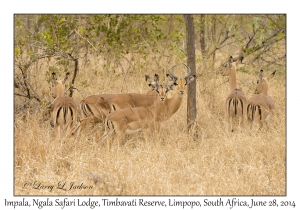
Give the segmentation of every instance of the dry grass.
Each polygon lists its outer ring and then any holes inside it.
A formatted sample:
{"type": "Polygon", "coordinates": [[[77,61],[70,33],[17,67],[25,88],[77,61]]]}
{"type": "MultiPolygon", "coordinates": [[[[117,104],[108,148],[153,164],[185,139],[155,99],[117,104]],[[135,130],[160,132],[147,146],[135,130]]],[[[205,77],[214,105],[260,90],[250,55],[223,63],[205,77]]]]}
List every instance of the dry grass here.
{"type": "MultiPolygon", "coordinates": [[[[272,116],[269,130],[264,129],[260,132],[249,131],[247,123],[244,128],[231,133],[226,131],[226,122],[224,107],[225,99],[229,90],[228,82],[214,89],[211,88],[225,81],[219,74],[214,78],[197,77],[197,110],[198,138],[194,139],[186,130],[186,98],[177,113],[170,119],[162,125],[162,131],[159,136],[146,132],[127,137],[125,145],[118,145],[114,143],[108,148],[107,143],[99,140],[102,132],[99,126],[93,127],[87,135],[81,135],[56,142],[52,138],[53,130],[48,121],[43,121],[43,112],[28,113],[23,116],[15,116],[15,151],[14,155],[15,195],[286,195],[286,111],[285,72],[276,76],[270,83],[270,92],[276,104],[276,113],[272,116]],[[65,191],[56,188],[59,182],[66,182],[65,188],[71,182],[88,186],[92,186],[92,189],[74,189],[65,191]],[[25,184],[35,182],[47,186],[55,185],[53,190],[45,189],[35,189],[31,186],[25,184]],[[204,91],[204,87],[209,88],[204,91]]],[[[151,65],[150,70],[134,73],[127,73],[125,81],[123,75],[106,77],[93,75],[89,68],[79,74],[77,86],[85,95],[100,93],[115,93],[121,89],[125,92],[147,92],[144,74],[153,74],[155,67],[151,65]],[[93,81],[89,87],[80,87],[81,81],[93,81]]],[[[250,97],[257,79],[257,75],[238,72],[238,86],[250,97]]],[[[78,103],[81,99],[80,94],[76,94],[74,98],[78,103]]],[[[162,66],[167,70],[171,64],[162,66]]],[[[46,80],[41,75],[39,81],[46,80]]],[[[45,87],[42,91],[47,91],[49,87],[45,87]]]]}

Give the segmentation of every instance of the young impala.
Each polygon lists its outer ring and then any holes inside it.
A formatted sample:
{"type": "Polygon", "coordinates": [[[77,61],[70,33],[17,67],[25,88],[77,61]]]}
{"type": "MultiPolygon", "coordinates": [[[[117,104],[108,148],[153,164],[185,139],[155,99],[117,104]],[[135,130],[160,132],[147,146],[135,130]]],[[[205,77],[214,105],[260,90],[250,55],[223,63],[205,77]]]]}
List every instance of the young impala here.
{"type": "Polygon", "coordinates": [[[248,100],[247,111],[247,115],[249,120],[251,120],[251,128],[255,119],[255,117],[258,111],[259,122],[260,124],[260,130],[265,122],[267,126],[268,126],[270,115],[273,114],[273,110],[275,109],[275,105],[272,99],[268,94],[268,90],[269,84],[268,86],[268,81],[274,77],[276,73],[276,71],[275,71],[267,78],[263,78],[263,70],[261,70],[260,73],[260,80],[257,81],[257,85],[255,90],[255,94],[248,100]]]}
{"type": "Polygon", "coordinates": [[[167,87],[165,88],[161,85],[157,86],[150,84],[148,85],[158,93],[156,99],[152,105],[147,107],[142,106],[138,107],[121,109],[116,110],[108,115],[106,121],[107,132],[103,135],[101,139],[115,132],[116,136],[119,142],[123,137],[124,139],[125,134],[130,134],[135,133],[143,129],[146,129],[152,127],[156,131],[160,131],[160,122],[158,119],[158,114],[162,108],[165,101],[166,95],[171,88],[167,87]]]}
{"type": "Polygon", "coordinates": [[[68,136],[72,131],[77,122],[77,106],[73,98],[66,96],[64,96],[64,85],[68,77],[69,73],[66,73],[64,80],[58,80],[55,73],[52,73],[53,88],[52,93],[53,97],[55,98],[52,104],[51,109],[51,118],[54,125],[55,135],[56,135],[56,139],[59,139],[61,135],[61,130],[66,130],[66,136],[68,136]]]}
{"type": "MultiPolygon", "coordinates": [[[[92,95],[81,101],[80,106],[81,111],[83,119],[80,120],[80,126],[85,129],[86,125],[90,123],[96,124],[97,123],[104,123],[106,117],[111,111],[111,106],[114,110],[118,107],[118,109],[131,107],[148,106],[152,105],[156,97],[156,92],[151,89],[145,94],[132,93],[116,94],[106,94],[92,95]],[[113,107],[112,105],[112,101],[118,101],[122,100],[122,106],[118,106],[117,107],[117,103],[113,107]]],[[[155,74],[154,81],[149,83],[158,86],[158,79],[159,79],[157,74],[155,74]]],[[[150,77],[147,74],[145,77],[147,82],[149,82],[150,77]]]]}
{"type": "Polygon", "coordinates": [[[238,116],[239,120],[239,126],[243,125],[245,112],[246,100],[247,102],[246,97],[242,90],[241,90],[237,88],[236,75],[237,63],[242,62],[243,58],[244,57],[239,57],[235,62],[232,56],[231,55],[228,61],[228,62],[223,70],[222,75],[225,76],[229,76],[230,93],[226,99],[225,106],[228,118],[229,128],[230,131],[233,131],[232,127],[232,123],[233,117],[238,116]]]}
{"type": "Polygon", "coordinates": [[[153,83],[150,81],[150,77],[147,75],[145,75],[146,82],[149,84],[150,89],[146,94],[132,93],[128,93],[120,94],[111,101],[111,107],[112,111],[128,108],[144,106],[145,107],[152,106],[157,97],[157,93],[155,89],[151,88],[152,87],[158,87],[159,75],[155,74],[153,83]]]}

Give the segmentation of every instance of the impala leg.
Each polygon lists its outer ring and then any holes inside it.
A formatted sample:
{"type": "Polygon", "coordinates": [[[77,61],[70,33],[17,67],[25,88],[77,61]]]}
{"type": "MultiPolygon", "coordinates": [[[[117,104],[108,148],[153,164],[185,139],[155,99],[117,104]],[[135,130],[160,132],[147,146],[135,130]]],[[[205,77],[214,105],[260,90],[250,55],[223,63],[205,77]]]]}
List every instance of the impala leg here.
{"type": "Polygon", "coordinates": [[[75,117],[72,115],[71,108],[69,112],[69,109],[67,109],[68,111],[66,119],[66,137],[68,137],[74,134],[75,131],[73,131],[77,128],[75,123],[77,122],[76,113],[75,111],[74,115],[75,113],[75,117]]]}
{"type": "Polygon", "coordinates": [[[254,120],[251,120],[250,124],[251,122],[250,127],[250,128],[252,131],[253,127],[254,120]]]}
{"type": "Polygon", "coordinates": [[[119,131],[116,130],[116,134],[115,139],[116,140],[115,143],[116,143],[118,148],[121,146],[119,145],[122,145],[124,141],[125,136],[125,132],[119,131]]]}
{"type": "Polygon", "coordinates": [[[75,135],[75,134],[78,130],[79,128],[79,132],[77,133],[77,137],[78,135],[81,130],[80,127],[81,129],[80,125],[81,124],[77,122],[77,123],[73,125],[71,131],[71,135],[75,135]]]}
{"type": "Polygon", "coordinates": [[[87,133],[87,127],[89,123],[93,123],[94,121],[94,117],[92,116],[89,117],[85,118],[81,120],[80,121],[79,123],[73,131],[72,134],[73,134],[79,129],[78,133],[79,132],[80,133],[81,131],[81,129],[84,134],[87,133]]]}
{"type": "Polygon", "coordinates": [[[55,139],[56,141],[60,139],[60,129],[61,131],[60,125],[56,124],[54,127],[55,139]]]}
{"type": "Polygon", "coordinates": [[[243,116],[239,116],[239,126],[242,128],[244,125],[244,117],[243,116]]]}
{"type": "Polygon", "coordinates": [[[79,124],[80,128],[81,130],[82,128],[83,133],[86,133],[87,131],[87,124],[91,123],[92,122],[92,118],[94,117],[88,117],[86,118],[85,118],[81,120],[80,121],[80,126],[79,124]]]}
{"type": "Polygon", "coordinates": [[[71,136],[73,129],[74,125],[73,122],[68,122],[70,123],[67,123],[66,129],[67,127],[66,132],[66,137],[67,137],[71,136]]]}
{"type": "Polygon", "coordinates": [[[229,131],[232,132],[233,132],[232,126],[232,122],[233,118],[232,120],[233,117],[229,115],[228,117],[228,121],[229,131]]]}
{"type": "Polygon", "coordinates": [[[160,126],[161,128],[160,122],[156,122],[154,126],[155,132],[155,133],[159,134],[160,132],[160,126]]]}
{"type": "Polygon", "coordinates": [[[71,135],[73,135],[78,131],[79,134],[81,132],[81,128],[80,123],[76,123],[73,127],[72,132],[71,130],[71,135]]]}

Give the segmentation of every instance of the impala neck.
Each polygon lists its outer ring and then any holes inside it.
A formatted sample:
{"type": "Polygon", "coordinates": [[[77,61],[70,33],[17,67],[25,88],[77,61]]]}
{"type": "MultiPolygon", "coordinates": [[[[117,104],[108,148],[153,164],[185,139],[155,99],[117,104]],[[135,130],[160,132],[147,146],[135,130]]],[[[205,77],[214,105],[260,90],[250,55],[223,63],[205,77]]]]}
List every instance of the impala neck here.
{"type": "Polygon", "coordinates": [[[64,93],[64,87],[62,83],[60,81],[56,86],[54,90],[56,97],[57,98],[63,97],[64,93]]]}
{"type": "Polygon", "coordinates": [[[155,115],[155,119],[158,119],[159,113],[161,113],[162,108],[166,102],[166,98],[165,97],[165,101],[161,101],[159,95],[158,97],[155,101],[153,105],[154,109],[149,109],[153,114],[154,117],[155,115]]]}
{"type": "Polygon", "coordinates": [[[232,70],[231,70],[229,78],[230,90],[233,91],[235,89],[237,89],[236,74],[236,64],[234,63],[232,63],[233,67],[232,65],[232,70]]]}
{"type": "Polygon", "coordinates": [[[268,96],[268,85],[266,82],[263,86],[262,93],[264,96],[268,96]]]}
{"type": "Polygon", "coordinates": [[[167,98],[165,104],[166,102],[166,107],[167,117],[170,117],[171,116],[180,108],[183,97],[184,96],[180,95],[180,92],[178,92],[171,98],[167,98]]]}
{"type": "Polygon", "coordinates": [[[57,98],[62,97],[63,97],[63,91],[61,89],[57,94],[57,98]]]}

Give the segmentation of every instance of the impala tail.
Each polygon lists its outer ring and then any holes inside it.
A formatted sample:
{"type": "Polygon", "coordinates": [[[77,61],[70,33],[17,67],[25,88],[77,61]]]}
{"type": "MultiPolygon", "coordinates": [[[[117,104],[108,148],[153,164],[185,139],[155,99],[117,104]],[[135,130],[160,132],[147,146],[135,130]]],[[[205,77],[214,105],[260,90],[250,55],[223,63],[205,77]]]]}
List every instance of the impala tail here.
{"type": "Polygon", "coordinates": [[[80,103],[80,109],[82,114],[82,118],[85,118],[91,115],[95,115],[94,114],[89,104],[85,103],[84,100],[80,103]]]}
{"type": "Polygon", "coordinates": [[[249,120],[254,121],[255,119],[255,115],[258,111],[259,116],[259,120],[262,120],[262,109],[260,105],[258,105],[248,104],[247,108],[248,118],[249,120]]]}
{"type": "Polygon", "coordinates": [[[66,125],[73,124],[71,123],[76,122],[76,118],[75,113],[76,115],[76,110],[74,110],[74,108],[66,104],[65,104],[58,107],[55,115],[54,116],[54,124],[66,125]]]}
{"type": "Polygon", "coordinates": [[[232,116],[236,116],[238,115],[243,116],[244,114],[245,99],[243,97],[239,97],[238,93],[236,90],[234,93],[230,95],[227,99],[227,110],[228,114],[232,116]],[[232,95],[234,96],[231,96],[232,95]]]}

